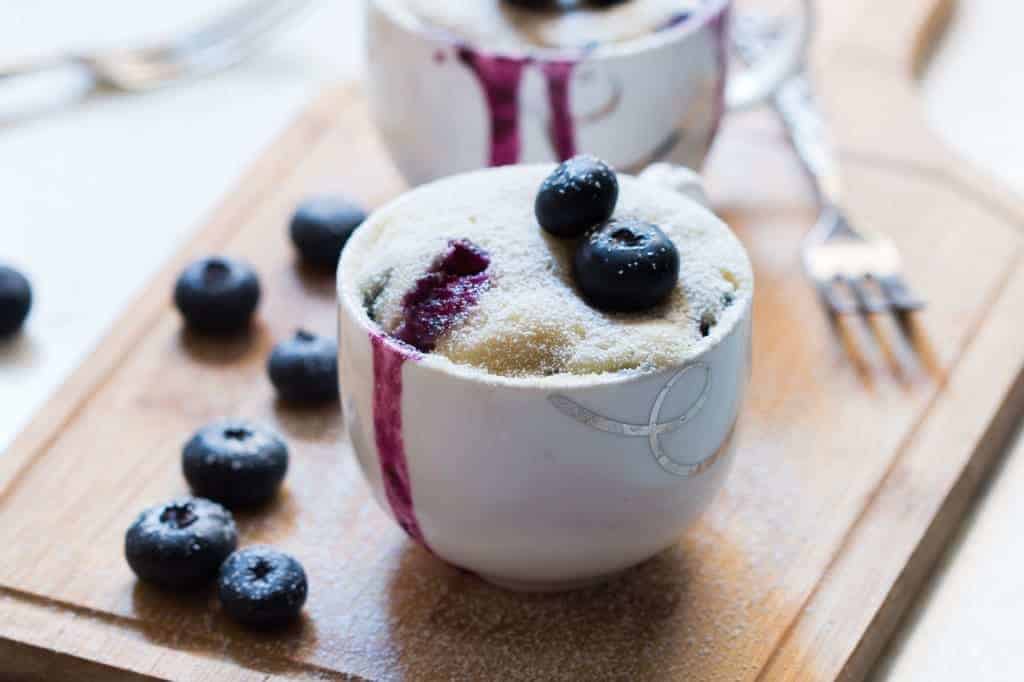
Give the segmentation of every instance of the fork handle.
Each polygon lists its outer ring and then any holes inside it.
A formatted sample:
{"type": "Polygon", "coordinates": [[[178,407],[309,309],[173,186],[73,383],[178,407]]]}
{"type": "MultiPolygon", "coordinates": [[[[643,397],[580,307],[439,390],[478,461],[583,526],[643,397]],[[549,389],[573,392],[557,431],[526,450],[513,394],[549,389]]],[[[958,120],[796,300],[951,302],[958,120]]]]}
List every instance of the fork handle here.
{"type": "Polygon", "coordinates": [[[839,207],[841,203],[841,180],[837,157],[825,120],[812,88],[809,76],[803,70],[784,84],[774,98],[775,108],[786,129],[787,135],[803,167],[813,182],[821,206],[839,207]]]}
{"type": "MultiPolygon", "coordinates": [[[[836,152],[821,108],[817,101],[805,63],[796,72],[782,83],[773,98],[773,106],[784,126],[788,137],[804,169],[812,181],[820,204],[824,207],[838,208],[841,203],[841,184],[836,152]]],[[[773,38],[769,26],[753,17],[740,17],[732,33],[733,46],[738,56],[748,64],[763,58],[769,50],[773,38]]]]}
{"type": "Polygon", "coordinates": [[[61,109],[70,104],[82,100],[98,86],[96,74],[85,60],[72,56],[53,55],[36,59],[5,63],[0,62],[0,128],[9,123],[27,119],[61,109]]]}
{"type": "Polygon", "coordinates": [[[8,62],[0,62],[0,82],[22,76],[27,76],[60,70],[70,67],[79,67],[83,65],[79,59],[70,55],[57,53],[8,62]]]}

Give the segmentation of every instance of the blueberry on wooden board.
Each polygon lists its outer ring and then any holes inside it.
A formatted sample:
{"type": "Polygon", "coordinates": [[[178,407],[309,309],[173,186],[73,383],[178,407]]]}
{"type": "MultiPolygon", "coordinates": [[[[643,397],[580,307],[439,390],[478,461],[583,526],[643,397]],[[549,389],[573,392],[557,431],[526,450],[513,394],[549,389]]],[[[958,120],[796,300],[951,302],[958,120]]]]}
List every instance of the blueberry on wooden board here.
{"type": "Polygon", "coordinates": [[[287,472],[289,460],[288,449],[283,439],[273,430],[265,426],[239,419],[225,419],[210,424],[197,431],[185,445],[183,451],[183,473],[194,494],[216,501],[230,508],[235,508],[259,505],[269,501],[277,492],[287,472]]]}
{"type": "Polygon", "coordinates": [[[258,278],[252,267],[243,262],[225,257],[216,256],[198,260],[189,265],[178,278],[174,293],[174,301],[189,327],[200,332],[214,334],[239,332],[247,328],[260,300],[261,290],[258,278]]]}
{"type": "Polygon", "coordinates": [[[268,547],[257,546],[237,551],[228,558],[221,567],[218,580],[218,593],[223,609],[229,617],[243,625],[257,629],[274,629],[288,624],[297,618],[306,600],[308,592],[308,581],[302,565],[293,557],[268,547]]]}
{"type": "Polygon", "coordinates": [[[237,529],[231,513],[219,504],[202,498],[184,497],[144,510],[127,531],[125,539],[125,556],[130,567],[140,579],[166,589],[193,589],[212,582],[217,576],[221,564],[237,547],[237,529]]]}
{"type": "Polygon", "coordinates": [[[337,344],[334,340],[319,336],[300,329],[294,337],[278,344],[273,350],[268,361],[268,373],[279,397],[286,402],[312,404],[329,402],[338,399],[339,391],[338,381],[337,344]]]}
{"type": "Polygon", "coordinates": [[[303,262],[315,267],[327,270],[336,268],[343,248],[354,231],[365,221],[367,214],[363,208],[344,197],[326,195],[309,198],[300,203],[291,220],[289,228],[291,239],[298,251],[303,262]]]}

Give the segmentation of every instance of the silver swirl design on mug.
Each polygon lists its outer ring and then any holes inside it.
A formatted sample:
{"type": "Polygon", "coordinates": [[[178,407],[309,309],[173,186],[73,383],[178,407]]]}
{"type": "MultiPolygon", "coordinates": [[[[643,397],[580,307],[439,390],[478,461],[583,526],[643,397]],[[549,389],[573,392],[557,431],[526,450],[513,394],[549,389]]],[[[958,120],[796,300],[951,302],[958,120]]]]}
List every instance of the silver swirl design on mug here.
{"type": "Polygon", "coordinates": [[[692,419],[704,406],[710,393],[712,374],[711,367],[704,363],[696,363],[685,367],[671,377],[658,393],[651,407],[649,421],[645,424],[635,424],[603,416],[560,394],[551,395],[548,399],[559,411],[578,422],[596,430],[625,437],[643,437],[648,439],[650,448],[655,460],[662,469],[671,474],[685,478],[695,477],[708,469],[718,458],[724,448],[718,448],[702,460],[692,463],[681,463],[671,458],[664,448],[661,437],[677,430],[692,419]],[[683,377],[693,370],[703,370],[704,380],[698,396],[682,415],[665,422],[660,421],[664,404],[672,390],[683,377]]]}

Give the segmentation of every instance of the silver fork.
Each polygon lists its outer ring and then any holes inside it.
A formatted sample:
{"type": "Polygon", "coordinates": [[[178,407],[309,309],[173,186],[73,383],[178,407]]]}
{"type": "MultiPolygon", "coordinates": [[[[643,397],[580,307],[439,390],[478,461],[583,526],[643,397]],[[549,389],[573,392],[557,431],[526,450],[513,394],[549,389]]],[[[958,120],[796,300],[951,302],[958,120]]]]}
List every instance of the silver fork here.
{"type": "Polygon", "coordinates": [[[180,79],[208,74],[235,64],[252,54],[255,46],[310,4],[311,0],[249,0],[201,26],[169,40],[135,48],[99,50],[95,52],[54,54],[15,63],[0,63],[0,83],[10,78],[72,67],[86,70],[96,85],[123,91],[137,91],[148,90],[180,79]]]}
{"type": "MultiPolygon", "coordinates": [[[[892,312],[900,316],[925,306],[924,302],[911,291],[903,278],[901,258],[895,244],[883,235],[853,226],[842,209],[840,174],[826,124],[813,92],[807,72],[803,69],[784,83],[774,98],[774,106],[784,125],[797,156],[814,185],[820,210],[819,218],[802,243],[802,260],[807,273],[814,283],[828,310],[837,315],[856,313],[874,314],[892,312]]],[[[770,22],[751,16],[738,18],[733,34],[734,51],[746,62],[756,61],[769,47],[773,32],[770,22]]]]}

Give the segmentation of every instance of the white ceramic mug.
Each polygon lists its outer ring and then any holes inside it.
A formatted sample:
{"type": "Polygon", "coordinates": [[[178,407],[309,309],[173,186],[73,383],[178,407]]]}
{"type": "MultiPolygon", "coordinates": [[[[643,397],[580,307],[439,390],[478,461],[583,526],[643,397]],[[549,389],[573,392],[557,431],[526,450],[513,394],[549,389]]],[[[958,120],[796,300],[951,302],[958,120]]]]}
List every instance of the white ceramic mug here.
{"type": "Polygon", "coordinates": [[[634,172],[659,159],[699,169],[726,111],[748,107],[771,95],[802,61],[812,26],[812,0],[801,0],[801,10],[781,33],[775,48],[755,68],[728,73],[728,34],[732,0],[704,0],[688,19],[675,26],[624,42],[602,45],[589,50],[537,48],[500,52],[469,44],[426,25],[395,0],[369,0],[367,36],[370,100],[376,123],[400,171],[412,185],[488,165],[564,160],[578,152],[592,153],[623,170],[634,172]]]}
{"type": "Polygon", "coordinates": [[[560,375],[528,378],[503,377],[455,364],[436,354],[422,354],[385,336],[366,313],[355,261],[378,222],[391,220],[392,208],[387,205],[375,212],[350,240],[339,265],[339,370],[344,417],[360,464],[379,504],[416,540],[442,558],[505,587],[530,590],[566,589],[601,579],[640,562],[671,546],[707,505],[722,484],[732,460],[731,446],[750,371],[751,343],[751,296],[740,297],[721,314],[706,347],[684,364],[641,374],[560,375]]]}

